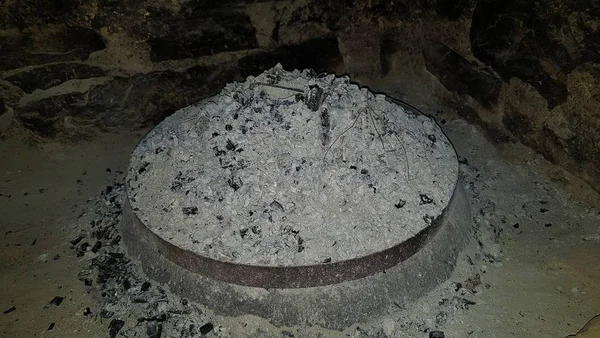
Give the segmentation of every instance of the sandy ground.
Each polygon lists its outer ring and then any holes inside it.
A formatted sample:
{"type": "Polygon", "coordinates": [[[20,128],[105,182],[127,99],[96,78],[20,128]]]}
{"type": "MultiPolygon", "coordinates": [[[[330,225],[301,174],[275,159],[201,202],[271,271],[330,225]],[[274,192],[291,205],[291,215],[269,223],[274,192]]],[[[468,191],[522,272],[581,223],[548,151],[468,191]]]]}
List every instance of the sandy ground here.
{"type": "MultiPolygon", "coordinates": [[[[492,146],[478,129],[462,121],[446,117],[447,121],[442,127],[453,142],[460,157],[468,161],[461,166],[463,181],[472,199],[475,229],[473,242],[459,261],[458,269],[450,280],[417,304],[411,320],[410,309],[398,314],[392,313],[382,322],[388,337],[428,337],[427,333],[415,330],[417,320],[430,329],[434,325],[436,297],[459,281],[463,286],[460,293],[477,303],[439,323],[447,337],[561,337],[578,332],[591,318],[600,313],[600,196],[583,183],[520,145],[492,146]]],[[[96,321],[84,315],[84,310],[94,302],[77,276],[83,264],[68,247],[73,226],[87,199],[96,195],[117,177],[117,171],[125,171],[130,152],[143,134],[105,134],[93,143],[83,142],[76,145],[32,145],[19,138],[0,140],[0,310],[8,313],[0,314],[0,337],[107,337],[108,322],[96,321]],[[56,296],[66,297],[60,305],[46,305],[56,296]]],[[[261,323],[252,319],[228,318],[215,325],[232,325],[236,322],[261,323]]],[[[342,335],[346,337],[360,336],[350,327],[342,335]]],[[[311,337],[296,329],[297,337],[311,337]]],[[[217,329],[207,336],[218,335],[217,329]]]]}
{"type": "Polygon", "coordinates": [[[92,300],[86,293],[83,283],[76,278],[83,265],[69,248],[72,233],[71,228],[87,199],[96,194],[111,181],[116,172],[125,168],[128,162],[128,155],[142,135],[107,135],[94,142],[69,146],[52,144],[42,145],[25,145],[21,139],[0,140],[0,311],[6,311],[15,306],[15,311],[0,315],[0,337],[107,337],[106,323],[98,323],[82,315],[87,307],[91,306],[92,300]],[[58,306],[45,307],[55,296],[64,297],[64,301],[58,306]],[[52,330],[47,329],[55,322],[52,330]]]}

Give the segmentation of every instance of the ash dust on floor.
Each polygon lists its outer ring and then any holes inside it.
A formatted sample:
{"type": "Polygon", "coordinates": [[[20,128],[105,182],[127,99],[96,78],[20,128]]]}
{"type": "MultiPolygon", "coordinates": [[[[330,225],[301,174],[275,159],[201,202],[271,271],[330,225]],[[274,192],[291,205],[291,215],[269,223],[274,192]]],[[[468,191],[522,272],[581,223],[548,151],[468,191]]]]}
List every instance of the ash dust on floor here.
{"type": "Polygon", "coordinates": [[[22,139],[7,139],[0,142],[0,312],[0,337],[107,337],[106,323],[97,322],[84,314],[87,307],[92,306],[92,299],[87,295],[85,285],[76,277],[83,265],[69,248],[72,232],[71,227],[88,198],[95,195],[117,175],[118,170],[124,171],[128,162],[130,152],[141,135],[105,135],[98,142],[73,145],[25,145],[22,139]],[[62,301],[50,302],[56,297],[63,297],[62,301]]]}
{"type": "MultiPolygon", "coordinates": [[[[401,309],[382,318],[336,333],[322,331],[321,337],[427,337],[432,329],[444,331],[446,337],[563,337],[580,332],[579,338],[597,330],[598,322],[589,320],[600,313],[600,270],[597,263],[600,259],[600,198],[596,192],[570,175],[519,144],[495,146],[488,142],[478,128],[458,119],[447,118],[442,127],[455,146],[461,160],[461,179],[470,196],[473,213],[473,241],[461,256],[453,276],[409,309],[401,309]],[[470,300],[453,313],[439,313],[438,308],[447,298],[470,300]],[[581,330],[589,322],[587,330],[581,330]]],[[[126,169],[130,153],[142,134],[103,135],[94,142],[67,146],[51,144],[31,146],[16,138],[0,142],[0,246],[0,311],[0,335],[8,337],[107,337],[109,322],[84,313],[94,302],[76,276],[85,264],[68,248],[73,225],[88,199],[97,196],[126,169]],[[61,302],[52,301],[56,296],[65,298],[61,302]]],[[[296,328],[276,329],[258,318],[214,318],[215,329],[206,336],[221,336],[258,337],[267,330],[270,337],[312,337],[318,331],[296,328]]],[[[173,336],[165,331],[163,337],[173,336]]]]}

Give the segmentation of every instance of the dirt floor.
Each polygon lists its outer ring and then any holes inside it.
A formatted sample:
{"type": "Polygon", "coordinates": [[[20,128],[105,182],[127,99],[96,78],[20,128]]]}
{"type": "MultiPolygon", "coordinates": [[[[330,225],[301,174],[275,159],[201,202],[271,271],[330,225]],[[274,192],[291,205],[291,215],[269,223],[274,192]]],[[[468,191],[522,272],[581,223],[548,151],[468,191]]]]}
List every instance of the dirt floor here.
{"type": "MultiPolygon", "coordinates": [[[[462,181],[470,195],[474,218],[472,243],[463,253],[453,277],[411,308],[405,308],[360,326],[381,328],[375,336],[355,326],[341,333],[292,327],[277,333],[275,328],[268,328],[269,334],[261,334],[268,323],[254,318],[212,318],[215,328],[206,337],[314,337],[427,337],[432,329],[444,331],[446,337],[563,337],[576,333],[600,311],[600,196],[588,186],[519,144],[495,146],[489,143],[478,128],[450,116],[441,116],[437,119],[455,146],[461,160],[462,181]],[[452,313],[437,311],[449,294],[457,295],[470,302],[452,313]]],[[[93,142],[82,142],[74,145],[42,144],[24,141],[25,136],[0,140],[0,312],[0,337],[108,337],[109,320],[84,315],[87,307],[95,308],[97,304],[77,275],[87,264],[86,256],[79,258],[69,247],[78,219],[88,199],[97,196],[105,187],[121,177],[119,171],[125,171],[130,153],[142,134],[105,134],[93,142]],[[64,297],[63,302],[52,301],[56,296],[64,297]]],[[[598,337],[599,319],[589,324],[587,333],[581,332],[580,337],[598,337]]],[[[162,337],[179,336],[164,331],[162,337]]]]}

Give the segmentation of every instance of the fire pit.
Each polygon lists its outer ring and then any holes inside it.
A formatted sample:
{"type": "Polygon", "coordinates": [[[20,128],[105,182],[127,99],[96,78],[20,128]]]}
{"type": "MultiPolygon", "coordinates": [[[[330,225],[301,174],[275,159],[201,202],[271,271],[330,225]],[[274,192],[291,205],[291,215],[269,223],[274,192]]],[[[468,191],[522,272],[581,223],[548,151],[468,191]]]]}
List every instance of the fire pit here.
{"type": "Polygon", "coordinates": [[[286,72],[279,66],[245,82],[229,84],[220,94],[181,110],[166,119],[145,136],[133,153],[127,180],[128,203],[123,229],[129,250],[140,259],[148,273],[188,297],[212,304],[216,311],[231,315],[247,313],[268,317],[281,326],[301,322],[319,323],[331,327],[348,324],[385,308],[391,296],[405,301],[419,296],[448,276],[469,229],[469,209],[461,188],[457,185],[458,165],[453,147],[434,121],[421,114],[407,111],[387,99],[349,82],[348,77],[320,76],[309,71],[286,72]],[[353,309],[342,308],[346,302],[352,302],[353,309]]]}

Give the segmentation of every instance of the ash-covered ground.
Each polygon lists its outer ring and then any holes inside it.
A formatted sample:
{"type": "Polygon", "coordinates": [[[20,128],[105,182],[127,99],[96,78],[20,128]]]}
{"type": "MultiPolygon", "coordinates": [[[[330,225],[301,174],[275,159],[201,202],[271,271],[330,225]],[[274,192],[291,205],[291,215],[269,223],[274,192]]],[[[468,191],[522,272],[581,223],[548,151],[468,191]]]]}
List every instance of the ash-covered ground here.
{"type": "Polygon", "coordinates": [[[231,337],[480,337],[518,335],[560,337],[576,332],[578,324],[585,323],[598,300],[599,291],[592,279],[594,272],[580,274],[577,284],[564,286],[560,278],[561,270],[567,268],[567,253],[575,248],[593,250],[600,240],[598,229],[600,211],[593,206],[595,195],[589,191],[585,201],[577,201],[572,194],[579,188],[566,183],[579,181],[519,145],[511,145],[499,150],[485,139],[478,129],[460,120],[445,121],[444,128],[451,139],[459,140],[457,150],[460,155],[461,183],[467,188],[473,209],[473,239],[459,260],[456,271],[450,279],[411,306],[401,307],[385,316],[352,326],[341,332],[312,327],[275,328],[265,319],[247,316],[232,318],[215,315],[210,310],[210,304],[200,305],[171,294],[167,286],[160,286],[145,277],[138,265],[128,259],[120,241],[117,228],[124,196],[122,179],[107,187],[101,195],[91,201],[86,212],[79,220],[83,237],[72,247],[90,266],[78,275],[97,301],[97,306],[88,311],[91,317],[110,319],[106,330],[113,336],[136,337],[191,337],[196,336],[231,337]],[[581,307],[577,314],[553,310],[556,305],[566,310],[568,306],[581,307]],[[543,267],[540,271],[526,271],[532,262],[543,267]],[[543,300],[548,306],[539,306],[543,300]]]}
{"type": "Polygon", "coordinates": [[[0,333],[8,337],[57,336],[64,337],[108,337],[112,333],[119,337],[185,337],[190,335],[212,337],[439,337],[443,331],[445,337],[563,337],[577,332],[598,313],[600,306],[600,270],[595,268],[600,257],[600,197],[588,185],[519,144],[492,145],[480,129],[452,116],[440,114],[436,118],[456,149],[460,160],[461,183],[467,188],[473,211],[473,239],[460,258],[454,274],[444,283],[420,300],[365,323],[358,323],[341,332],[325,330],[318,327],[273,327],[267,320],[248,316],[229,318],[212,314],[209,304],[203,305],[187,302],[171,294],[168,285],[158,285],[145,277],[137,263],[128,259],[115,227],[119,220],[123,194],[124,176],[131,151],[142,135],[105,135],[95,142],[72,145],[25,145],[22,139],[7,139],[0,143],[0,162],[4,177],[0,184],[0,217],[3,227],[0,243],[0,306],[0,333]],[[68,243],[83,236],[76,245],[68,243]]]}

